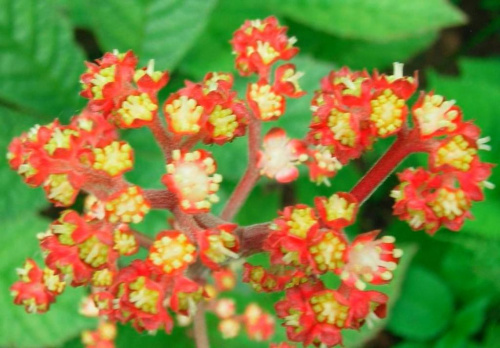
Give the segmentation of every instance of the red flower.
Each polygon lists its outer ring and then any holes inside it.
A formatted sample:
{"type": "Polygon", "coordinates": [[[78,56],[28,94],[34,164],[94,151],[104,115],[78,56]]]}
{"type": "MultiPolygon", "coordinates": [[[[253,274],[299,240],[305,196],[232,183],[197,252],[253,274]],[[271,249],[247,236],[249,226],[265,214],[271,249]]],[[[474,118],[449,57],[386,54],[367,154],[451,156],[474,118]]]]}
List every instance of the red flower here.
{"type": "Polygon", "coordinates": [[[278,317],[285,320],[282,325],[286,328],[288,339],[295,342],[302,342],[305,346],[312,344],[318,346],[322,343],[328,346],[331,346],[342,343],[341,330],[346,327],[348,318],[349,304],[347,300],[339,293],[333,290],[325,290],[322,283],[319,282],[315,283],[306,283],[300,286],[287,290],[285,299],[276,303],[275,307],[278,317]]]}
{"type": "Polygon", "coordinates": [[[183,276],[179,276],[175,278],[174,283],[172,290],[172,294],[170,298],[170,306],[172,310],[183,315],[192,316],[196,313],[197,303],[203,299],[203,287],[196,282],[183,276]]]}
{"type": "Polygon", "coordinates": [[[379,239],[375,239],[380,231],[372,231],[357,236],[349,247],[346,265],[340,271],[340,276],[343,282],[349,286],[354,286],[362,291],[366,286],[365,282],[373,284],[385,284],[391,280],[393,276],[392,272],[396,269],[399,259],[402,255],[402,250],[396,249],[394,245],[395,239],[390,236],[385,236],[379,239]]]}
{"type": "Polygon", "coordinates": [[[452,133],[458,128],[462,118],[462,112],[459,107],[456,106],[454,100],[446,101],[444,97],[431,92],[427,94],[422,93],[412,110],[415,127],[419,130],[420,136],[424,139],[440,136],[452,133]]]}
{"type": "Polygon", "coordinates": [[[250,303],[246,308],[243,316],[243,320],[245,325],[245,329],[249,338],[256,341],[266,341],[270,339],[274,334],[275,321],[273,317],[267,313],[264,312],[258,305],[254,303],[250,303]]]}
{"type": "Polygon", "coordinates": [[[183,272],[186,268],[196,260],[196,248],[192,242],[181,231],[170,230],[172,231],[163,231],[157,234],[156,239],[150,249],[147,262],[151,267],[161,274],[165,274],[170,276],[174,275],[178,275],[183,272]]]}
{"type": "Polygon", "coordinates": [[[257,20],[247,21],[235,32],[231,41],[236,58],[236,67],[242,76],[247,76],[253,73],[258,73],[260,77],[264,78],[268,75],[271,65],[278,60],[289,60],[298,53],[298,49],[293,47],[296,40],[294,37],[288,38],[286,35],[287,28],[280,26],[275,17],[269,17],[263,20],[257,20]]]}
{"type": "Polygon", "coordinates": [[[323,197],[315,197],[315,205],[322,222],[327,226],[331,228],[338,229],[351,225],[355,220],[359,205],[357,199],[349,193],[343,192],[337,192],[329,198],[323,197]]]}
{"type": "Polygon", "coordinates": [[[220,269],[220,264],[221,264],[229,260],[229,258],[238,258],[239,242],[238,238],[235,234],[236,225],[232,224],[224,224],[216,227],[216,228],[208,230],[204,230],[198,233],[198,243],[200,250],[200,259],[206,266],[214,270],[220,269]]]}
{"type": "Polygon", "coordinates": [[[164,285],[154,277],[148,266],[143,262],[139,260],[134,260],[131,265],[125,268],[121,269],[111,290],[115,298],[114,303],[113,318],[122,322],[131,322],[138,331],[146,330],[150,331],[162,328],[167,332],[171,331],[173,326],[173,322],[163,305],[165,294],[164,285]]]}
{"type": "Polygon", "coordinates": [[[350,307],[348,316],[349,328],[358,329],[367,321],[373,325],[372,321],[386,317],[386,309],[388,298],[388,296],[378,291],[361,291],[355,288],[344,288],[346,297],[350,307]]]}
{"type": "Polygon", "coordinates": [[[295,98],[303,96],[306,92],[302,91],[298,83],[298,78],[302,77],[303,73],[297,72],[294,64],[284,64],[276,69],[275,76],[274,85],[274,89],[279,93],[288,97],[295,98]]]}
{"type": "Polygon", "coordinates": [[[55,302],[56,297],[64,290],[66,283],[53,270],[46,268],[44,270],[40,269],[32,259],[27,259],[24,267],[17,270],[20,280],[12,285],[10,289],[11,293],[14,297],[14,303],[18,305],[23,305],[27,313],[41,313],[46,312],[49,308],[51,303],[55,302]]]}
{"type": "Polygon", "coordinates": [[[253,112],[254,116],[263,121],[271,121],[279,119],[284,114],[286,105],[286,101],[283,95],[274,87],[266,83],[260,82],[262,83],[253,83],[248,85],[247,96],[248,104],[253,112]]]}
{"type": "Polygon", "coordinates": [[[168,188],[171,191],[175,193],[179,201],[180,208],[185,212],[191,214],[206,212],[210,210],[212,203],[216,203],[219,199],[216,193],[219,188],[219,184],[222,180],[222,176],[215,173],[216,169],[216,164],[210,153],[204,150],[197,150],[193,152],[187,152],[183,153],[179,150],[173,150],[172,159],[167,165],[167,173],[163,176],[162,181],[168,188]]]}
{"type": "Polygon", "coordinates": [[[279,128],[273,128],[265,135],[263,142],[263,150],[259,152],[257,164],[261,174],[271,178],[275,178],[278,182],[285,183],[293,181],[298,177],[299,173],[296,167],[298,164],[307,160],[307,151],[304,143],[296,139],[289,139],[283,129],[279,128]]]}

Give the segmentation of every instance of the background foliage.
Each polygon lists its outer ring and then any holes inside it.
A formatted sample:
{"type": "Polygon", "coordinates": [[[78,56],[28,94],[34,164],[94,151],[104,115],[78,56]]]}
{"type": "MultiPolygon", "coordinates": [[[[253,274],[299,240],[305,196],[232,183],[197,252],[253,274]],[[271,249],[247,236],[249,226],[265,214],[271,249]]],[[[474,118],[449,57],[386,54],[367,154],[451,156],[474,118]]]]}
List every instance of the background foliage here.
{"type": "MultiPolygon", "coordinates": [[[[65,122],[83,106],[84,100],[78,97],[80,74],[84,71],[83,60],[98,58],[104,51],[133,49],[141,57],[141,64],[154,57],[159,69],[171,69],[173,78],[167,91],[177,89],[185,79],[199,79],[209,70],[234,71],[229,40],[233,32],[245,20],[274,14],[290,28],[290,34],[296,36],[301,52],[295,60],[299,70],[307,72],[301,83],[309,95],[319,86],[319,79],[331,69],[344,65],[357,69],[363,68],[385,70],[395,61],[407,62],[407,70],[420,69],[421,86],[457,100],[467,118],[474,119],[492,139],[493,151],[485,156],[490,162],[498,162],[499,137],[500,61],[499,55],[500,2],[496,0],[466,0],[449,2],[445,0],[239,0],[0,0],[0,149],[4,153],[11,138],[37,123],[45,123],[56,117],[65,122]]],[[[497,309],[500,298],[500,196],[497,189],[489,193],[487,201],[474,207],[475,221],[469,222],[458,235],[443,229],[433,239],[422,232],[411,232],[406,225],[391,218],[388,194],[395,181],[391,177],[363,209],[358,224],[351,229],[351,234],[377,227],[395,236],[407,252],[394,282],[383,290],[392,295],[392,307],[389,319],[359,333],[347,333],[346,346],[402,347],[500,347],[500,315],[497,309]]],[[[75,314],[82,289],[66,292],[49,313],[42,316],[26,315],[22,309],[13,306],[7,289],[15,278],[14,270],[27,257],[41,258],[35,237],[57,212],[45,203],[41,191],[28,188],[9,170],[2,155],[0,166],[0,214],[2,225],[0,236],[0,346],[34,346],[79,347],[79,332],[96,324],[75,314]]],[[[281,206],[295,202],[311,203],[314,196],[327,195],[337,189],[348,190],[386,146],[385,141],[364,158],[339,173],[331,188],[315,187],[304,177],[292,184],[280,187],[263,179],[239,215],[238,223],[249,224],[272,219],[281,206]]],[[[163,167],[161,155],[146,130],[135,130],[124,135],[136,149],[137,169],[129,174],[129,180],[146,187],[161,187],[159,180],[163,167]]],[[[188,329],[175,329],[171,336],[160,333],[156,336],[139,335],[127,327],[121,327],[117,343],[118,347],[194,346],[188,329]]],[[[238,141],[214,151],[226,180],[220,196],[227,197],[244,169],[245,140],[238,141]]],[[[300,137],[307,131],[309,99],[291,100],[287,114],[281,121],[293,136],[300,137]]],[[[243,283],[228,295],[237,298],[240,312],[248,302],[257,302],[269,310],[279,295],[256,295],[243,283]]],[[[209,314],[210,335],[213,346],[266,347],[249,341],[243,333],[231,341],[222,342],[215,328],[218,320],[209,314]]],[[[139,228],[151,235],[164,227],[165,213],[153,212],[139,228]]],[[[416,165],[424,159],[417,157],[408,160],[404,165],[416,165]]],[[[274,341],[284,340],[284,331],[278,328],[274,341]]],[[[492,182],[500,184],[496,169],[492,182]]],[[[243,90],[245,81],[237,80],[243,90]]]]}

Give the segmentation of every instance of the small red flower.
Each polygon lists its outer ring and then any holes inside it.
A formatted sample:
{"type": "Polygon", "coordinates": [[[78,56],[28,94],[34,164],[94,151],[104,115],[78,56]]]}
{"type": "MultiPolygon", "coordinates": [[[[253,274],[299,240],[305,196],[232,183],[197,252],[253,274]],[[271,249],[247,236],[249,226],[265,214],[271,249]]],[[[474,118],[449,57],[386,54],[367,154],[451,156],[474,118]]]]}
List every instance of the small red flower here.
{"type": "Polygon", "coordinates": [[[388,299],[387,295],[377,291],[361,291],[355,288],[348,287],[344,289],[345,295],[349,303],[349,317],[348,315],[349,328],[358,329],[367,321],[369,326],[375,321],[384,317],[385,319],[388,299]]]}
{"type": "Polygon", "coordinates": [[[216,164],[209,152],[202,150],[197,150],[193,152],[182,153],[180,150],[174,150],[171,161],[166,166],[167,173],[163,176],[162,181],[170,190],[175,193],[179,201],[180,208],[185,212],[191,214],[206,212],[210,210],[212,203],[216,203],[219,199],[216,193],[219,188],[219,184],[222,180],[222,176],[215,173],[216,169],[216,164]]]}
{"type": "Polygon", "coordinates": [[[298,53],[298,49],[293,47],[296,40],[294,37],[288,38],[286,35],[287,28],[280,26],[275,17],[269,17],[263,20],[255,20],[247,21],[235,32],[231,41],[234,53],[236,54],[236,67],[242,76],[247,76],[253,73],[258,73],[260,77],[267,77],[271,66],[278,60],[289,60],[298,53]]]}
{"type": "Polygon", "coordinates": [[[106,218],[109,222],[114,223],[120,222],[127,223],[139,223],[150,210],[150,204],[143,195],[142,189],[137,186],[128,186],[109,197],[104,203],[106,218]]]}
{"type": "Polygon", "coordinates": [[[282,325],[286,328],[288,339],[295,342],[302,342],[305,346],[312,344],[318,346],[322,343],[328,346],[333,346],[342,342],[341,330],[347,326],[349,303],[341,294],[333,290],[325,290],[322,283],[319,282],[315,283],[306,283],[300,286],[287,290],[285,299],[276,303],[275,307],[278,317],[285,319],[282,325]]]}
{"type": "Polygon", "coordinates": [[[274,335],[275,321],[273,317],[267,313],[264,312],[258,305],[254,303],[250,303],[246,308],[243,316],[243,320],[245,325],[245,329],[249,338],[255,341],[267,341],[274,335]]]}
{"type": "Polygon", "coordinates": [[[219,270],[212,272],[212,276],[213,276],[216,289],[220,292],[233,290],[232,289],[235,287],[236,283],[236,275],[234,271],[233,271],[229,268],[223,268],[219,270]]]}
{"type": "Polygon", "coordinates": [[[302,91],[298,83],[298,79],[303,76],[303,73],[297,72],[294,64],[284,64],[276,69],[275,76],[274,89],[279,93],[288,97],[297,98],[303,96],[306,92],[302,91]]]}
{"type": "Polygon", "coordinates": [[[263,150],[259,152],[257,164],[261,174],[275,179],[279,182],[284,183],[290,182],[296,179],[299,174],[297,167],[298,164],[307,160],[307,151],[304,143],[296,139],[289,139],[283,129],[279,128],[273,128],[265,135],[263,142],[263,150]]]}
{"type": "Polygon", "coordinates": [[[423,139],[445,135],[456,131],[462,119],[462,112],[459,107],[456,106],[454,100],[446,101],[444,97],[431,92],[427,94],[422,93],[418,101],[413,107],[412,111],[415,125],[423,139]]]}
{"type": "Polygon", "coordinates": [[[147,67],[142,68],[135,71],[133,78],[137,86],[139,91],[146,93],[151,96],[155,95],[169,82],[170,76],[168,71],[155,71],[154,64],[154,60],[149,60],[147,67]]]}
{"type": "Polygon", "coordinates": [[[309,149],[309,159],[306,163],[309,169],[309,174],[310,180],[314,182],[319,185],[323,183],[328,186],[330,185],[329,178],[334,177],[337,172],[343,167],[342,165],[336,156],[334,156],[334,148],[331,146],[324,146],[318,145],[309,149]]]}
{"type": "Polygon", "coordinates": [[[384,284],[390,281],[393,276],[392,272],[396,269],[399,259],[402,255],[402,250],[396,249],[394,244],[395,238],[390,236],[385,236],[379,239],[376,238],[380,231],[372,231],[357,236],[349,247],[346,265],[340,271],[340,277],[345,284],[349,286],[354,286],[362,291],[366,286],[365,282],[373,284],[384,284]]]}
{"type": "Polygon", "coordinates": [[[218,317],[220,319],[227,319],[233,317],[236,311],[236,305],[234,300],[232,299],[227,298],[223,298],[216,301],[214,308],[214,312],[218,317]]]}
{"type": "Polygon", "coordinates": [[[349,193],[343,192],[337,192],[329,198],[323,197],[315,197],[315,205],[322,221],[327,227],[338,229],[351,225],[355,220],[359,205],[357,199],[349,193]]]}
{"type": "Polygon", "coordinates": [[[236,225],[232,224],[224,224],[216,227],[216,228],[208,230],[204,230],[198,233],[198,243],[200,250],[200,259],[206,266],[214,270],[220,269],[220,265],[231,258],[238,259],[239,242],[238,238],[235,234],[236,225]]]}
{"type": "Polygon", "coordinates": [[[248,85],[247,96],[248,103],[255,117],[263,121],[271,121],[279,119],[284,114],[286,105],[286,101],[283,95],[271,85],[264,83],[253,83],[248,85]]]}
{"type": "Polygon", "coordinates": [[[46,268],[42,270],[37,265],[32,259],[27,259],[24,267],[17,270],[20,280],[12,285],[10,289],[12,296],[14,296],[14,303],[18,305],[23,305],[27,313],[41,313],[46,312],[49,308],[51,303],[55,302],[56,297],[64,290],[66,284],[59,275],[55,273],[52,269],[46,268]]]}
{"type": "Polygon", "coordinates": [[[197,303],[203,299],[203,287],[196,282],[183,276],[175,277],[173,288],[172,286],[172,294],[170,298],[170,305],[171,309],[177,313],[178,313],[192,317],[196,312],[197,307],[197,303]]]}
{"type": "Polygon", "coordinates": [[[151,248],[148,256],[147,263],[161,274],[165,274],[170,276],[180,274],[191,264],[196,260],[196,247],[186,236],[186,235],[179,231],[172,230],[170,231],[163,231],[157,234],[156,239],[151,248]]]}
{"type": "Polygon", "coordinates": [[[116,337],[116,324],[109,322],[100,322],[97,330],[92,331],[88,330],[83,331],[81,336],[82,342],[85,346],[85,348],[114,348],[115,346],[114,341],[116,337]]]}
{"type": "Polygon", "coordinates": [[[165,294],[164,285],[154,277],[148,266],[142,260],[135,260],[127,267],[121,269],[111,290],[115,298],[113,305],[112,317],[121,322],[132,322],[133,326],[140,332],[144,330],[152,331],[162,328],[168,333],[172,330],[173,325],[173,321],[166,310],[163,305],[165,294]]]}

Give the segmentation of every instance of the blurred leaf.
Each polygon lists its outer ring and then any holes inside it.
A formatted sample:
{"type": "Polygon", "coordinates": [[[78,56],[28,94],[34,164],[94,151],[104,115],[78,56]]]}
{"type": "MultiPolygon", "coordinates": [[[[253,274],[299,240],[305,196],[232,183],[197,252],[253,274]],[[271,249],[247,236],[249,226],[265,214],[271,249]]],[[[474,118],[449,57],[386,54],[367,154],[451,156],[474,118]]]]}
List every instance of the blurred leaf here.
{"type": "Polygon", "coordinates": [[[212,0],[109,0],[105,1],[97,0],[91,0],[92,16],[95,32],[100,43],[104,49],[109,51],[115,49],[123,51],[131,49],[140,57],[142,65],[155,58],[157,69],[172,69],[181,59],[204,28],[210,13],[216,1],[212,0]]]}
{"type": "Polygon", "coordinates": [[[463,296],[467,298],[479,297],[483,294],[485,295],[490,294],[498,297],[500,294],[500,241],[481,237],[482,236],[468,234],[464,232],[454,236],[449,240],[457,244],[456,248],[461,251],[455,251],[458,255],[443,265],[445,272],[448,272],[448,281],[456,286],[463,296]],[[469,274],[468,280],[461,285],[459,279],[463,279],[464,274],[469,274]],[[459,257],[467,257],[460,261],[459,257]],[[455,279],[460,271],[460,277],[455,279]]]}
{"type": "MultiPolygon", "coordinates": [[[[474,217],[472,220],[466,220],[463,229],[468,234],[477,235],[500,242],[500,216],[498,213],[500,210],[500,201],[499,201],[493,197],[487,197],[485,201],[475,203],[471,211],[474,217]]],[[[488,195],[491,192],[487,192],[488,195]]]]}
{"type": "Polygon", "coordinates": [[[478,261],[475,255],[478,251],[482,253],[486,250],[468,250],[461,245],[457,245],[448,251],[446,256],[442,263],[441,272],[449,285],[455,294],[464,300],[468,301],[492,295],[498,292],[500,288],[500,283],[490,276],[498,273],[498,258],[492,262],[487,262],[485,265],[478,261]],[[491,269],[497,269],[496,272],[491,269]]]}
{"type": "Polygon", "coordinates": [[[72,114],[82,105],[78,96],[79,86],[79,76],[83,69],[83,56],[81,51],[73,41],[72,32],[67,22],[55,10],[54,2],[50,0],[43,1],[33,0],[0,0],[0,67],[0,101],[34,115],[50,115],[54,117],[72,114]]]}
{"type": "Polygon", "coordinates": [[[500,324],[498,323],[492,323],[487,327],[483,344],[483,348],[496,348],[500,346],[500,324]]]}
{"type": "MultiPolygon", "coordinates": [[[[8,168],[4,155],[0,159],[0,189],[2,196],[0,203],[0,217],[2,221],[2,232],[0,236],[0,258],[2,262],[0,268],[0,305],[2,312],[0,319],[0,346],[51,346],[59,344],[67,339],[77,335],[81,330],[93,325],[93,321],[82,317],[77,314],[79,301],[83,294],[83,289],[68,289],[61,295],[48,313],[40,315],[26,313],[22,307],[14,305],[8,290],[12,283],[17,280],[15,269],[22,266],[26,258],[31,257],[40,262],[41,256],[36,235],[47,228],[49,221],[39,216],[39,211],[47,204],[41,189],[30,188],[22,182],[19,176],[8,168]]],[[[0,107],[0,111],[3,115],[3,126],[0,130],[0,152],[4,154],[12,137],[28,130],[35,122],[34,118],[9,111],[0,107]]]]}
{"type": "Polygon", "coordinates": [[[466,21],[465,15],[458,9],[445,0],[380,0],[376,1],[368,0],[290,0],[286,1],[274,0],[266,0],[270,8],[279,14],[287,16],[310,27],[343,37],[379,41],[386,41],[404,38],[435,31],[445,27],[462,24],[466,21]]]}
{"type": "MultiPolygon", "coordinates": [[[[481,128],[484,136],[492,136],[490,144],[493,150],[489,152],[482,151],[480,155],[483,160],[495,163],[498,162],[498,152],[500,148],[500,137],[496,136],[500,131],[500,124],[498,121],[498,100],[500,100],[500,86],[498,82],[500,78],[500,59],[494,59],[464,59],[459,62],[460,72],[460,76],[454,77],[440,75],[432,71],[427,74],[429,84],[429,88],[435,90],[435,93],[443,95],[447,98],[456,100],[458,105],[463,109],[465,119],[472,119],[481,128]]],[[[500,171],[495,169],[490,180],[495,183],[500,182],[500,171]]],[[[498,195],[500,191],[496,190],[494,192],[498,195]]]]}
{"type": "Polygon", "coordinates": [[[409,342],[404,342],[396,345],[394,348],[425,348],[429,347],[427,345],[423,343],[409,342]]]}
{"type": "Polygon", "coordinates": [[[405,62],[415,55],[428,47],[437,39],[437,32],[430,32],[402,39],[393,40],[386,42],[377,42],[358,39],[347,39],[332,35],[301,25],[290,23],[290,33],[296,36],[298,40],[297,46],[304,52],[311,53],[317,58],[329,62],[335,62],[338,66],[346,65],[353,69],[372,69],[376,68],[381,69],[386,68],[391,66],[393,62],[405,62]]]}
{"type": "Polygon", "coordinates": [[[73,25],[79,28],[83,28],[90,29],[92,25],[91,19],[92,11],[90,6],[86,0],[55,0],[60,8],[65,12],[70,19],[73,25]]]}
{"type": "MultiPolygon", "coordinates": [[[[403,257],[394,274],[393,280],[388,284],[380,286],[370,286],[368,290],[374,290],[382,292],[389,296],[388,313],[389,319],[394,308],[394,304],[397,303],[399,297],[412,259],[416,251],[415,246],[409,245],[400,247],[404,252],[403,257]]],[[[371,327],[366,323],[359,331],[347,330],[343,330],[344,343],[347,348],[364,347],[368,341],[377,335],[388,323],[388,318],[375,321],[371,327]]]]}
{"type": "Polygon", "coordinates": [[[489,298],[481,298],[477,300],[468,304],[458,312],[454,319],[453,330],[459,332],[467,337],[474,335],[481,330],[482,327],[485,320],[486,314],[487,309],[490,302],[489,298]]]}
{"type": "Polygon", "coordinates": [[[453,299],[452,294],[444,282],[440,278],[420,267],[414,267],[409,270],[401,291],[401,296],[397,302],[390,317],[388,327],[391,332],[402,337],[413,340],[425,340],[433,338],[447,326],[452,318],[453,306],[453,299]]]}
{"type": "Polygon", "coordinates": [[[435,347],[438,348],[453,348],[468,347],[467,342],[468,338],[477,333],[481,329],[485,319],[487,307],[489,303],[489,298],[481,298],[468,304],[455,315],[452,326],[438,341],[435,347]]]}

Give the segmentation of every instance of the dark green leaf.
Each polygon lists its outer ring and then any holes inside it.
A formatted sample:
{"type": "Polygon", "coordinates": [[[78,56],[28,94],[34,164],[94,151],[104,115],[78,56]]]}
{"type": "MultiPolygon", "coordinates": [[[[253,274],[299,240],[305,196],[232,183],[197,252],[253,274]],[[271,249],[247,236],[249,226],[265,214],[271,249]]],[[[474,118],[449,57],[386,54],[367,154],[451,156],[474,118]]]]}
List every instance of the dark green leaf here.
{"type": "Polygon", "coordinates": [[[94,28],[99,41],[105,50],[118,49],[122,51],[132,49],[140,58],[143,64],[151,59],[155,59],[158,69],[172,69],[181,59],[201,32],[215,3],[215,0],[109,0],[105,1],[91,0],[92,13],[94,28]]]}
{"type": "Polygon", "coordinates": [[[420,267],[413,267],[408,271],[407,276],[402,288],[401,296],[396,304],[390,317],[388,326],[389,330],[395,334],[411,340],[427,340],[434,337],[446,328],[452,318],[453,306],[453,299],[452,294],[444,282],[440,278],[420,267]]]}
{"type": "Polygon", "coordinates": [[[298,40],[297,46],[304,52],[311,53],[317,58],[329,62],[334,62],[339,66],[344,65],[348,66],[352,69],[383,69],[391,66],[393,62],[404,62],[431,45],[437,37],[437,32],[431,32],[416,36],[384,42],[379,42],[357,39],[348,39],[330,35],[320,31],[312,29],[304,25],[290,23],[290,33],[296,36],[298,40]]]}
{"type": "Polygon", "coordinates": [[[446,27],[465,23],[465,15],[445,0],[422,0],[418,1],[406,0],[292,0],[285,1],[274,0],[266,1],[275,12],[289,17],[310,27],[343,37],[381,41],[386,41],[419,35],[424,33],[433,32],[446,27]]]}
{"type": "Polygon", "coordinates": [[[81,100],[78,95],[79,87],[79,76],[84,68],[83,62],[84,58],[80,50],[73,41],[73,37],[70,27],[63,17],[56,11],[51,0],[42,1],[34,0],[0,0],[0,68],[0,100],[6,103],[31,114],[40,115],[48,115],[52,118],[62,116],[67,117],[77,111],[81,105],[81,100]]]}

